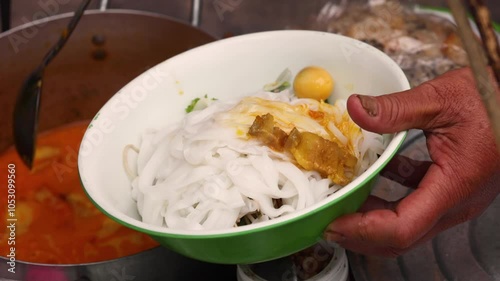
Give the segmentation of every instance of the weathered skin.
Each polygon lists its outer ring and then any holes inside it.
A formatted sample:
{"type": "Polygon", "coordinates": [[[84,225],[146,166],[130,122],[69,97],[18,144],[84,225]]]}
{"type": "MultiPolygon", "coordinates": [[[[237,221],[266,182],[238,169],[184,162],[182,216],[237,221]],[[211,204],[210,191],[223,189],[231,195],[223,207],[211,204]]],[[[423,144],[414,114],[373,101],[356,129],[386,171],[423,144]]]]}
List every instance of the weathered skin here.
{"type": "MultiPolygon", "coordinates": [[[[353,96],[348,100],[348,110],[353,120],[362,127],[368,130],[380,133],[391,133],[409,129],[423,129],[427,138],[427,145],[432,162],[420,162],[398,157],[391,162],[383,173],[386,177],[399,179],[401,183],[416,189],[410,195],[396,202],[388,202],[374,197],[370,197],[358,213],[342,217],[334,221],[325,232],[326,239],[336,241],[343,247],[352,251],[368,255],[397,256],[432,238],[440,232],[451,227],[479,216],[491,203],[500,192],[500,179],[498,175],[500,160],[491,126],[478,92],[470,69],[453,71],[409,91],[372,98],[353,96]],[[409,175],[401,175],[400,165],[412,165],[414,172],[409,175]]],[[[500,92],[497,84],[497,96],[500,97],[500,92]]]]}

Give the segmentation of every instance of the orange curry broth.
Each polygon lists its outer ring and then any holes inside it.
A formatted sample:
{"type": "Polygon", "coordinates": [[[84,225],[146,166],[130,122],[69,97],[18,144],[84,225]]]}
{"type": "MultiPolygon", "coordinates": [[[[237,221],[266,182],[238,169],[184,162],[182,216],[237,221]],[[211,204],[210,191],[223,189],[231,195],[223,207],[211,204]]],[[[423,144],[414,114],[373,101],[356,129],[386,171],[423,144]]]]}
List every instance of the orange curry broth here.
{"type": "MultiPolygon", "coordinates": [[[[154,247],[158,244],[148,236],[125,227],[113,221],[100,212],[89,200],[80,184],[77,167],[77,152],[87,124],[83,122],[68,125],[39,135],[37,142],[37,152],[33,170],[29,171],[22,163],[13,146],[0,156],[0,177],[6,181],[8,164],[12,163],[16,164],[16,201],[15,216],[16,220],[15,255],[17,260],[38,263],[61,264],[76,264],[103,261],[134,254],[154,247]]],[[[8,245],[9,232],[4,225],[0,234],[0,256],[7,256],[12,246],[8,245]]],[[[0,190],[0,205],[5,206],[0,209],[1,226],[7,221],[7,187],[0,190]]]]}

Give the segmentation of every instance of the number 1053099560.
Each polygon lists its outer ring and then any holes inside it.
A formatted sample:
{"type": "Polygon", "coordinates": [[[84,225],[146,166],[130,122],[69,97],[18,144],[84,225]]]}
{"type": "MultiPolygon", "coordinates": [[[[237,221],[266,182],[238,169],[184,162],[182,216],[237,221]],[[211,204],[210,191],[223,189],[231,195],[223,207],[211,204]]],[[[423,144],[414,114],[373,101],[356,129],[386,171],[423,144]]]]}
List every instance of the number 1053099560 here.
{"type": "Polygon", "coordinates": [[[15,273],[16,261],[16,251],[15,247],[16,243],[16,224],[17,220],[15,211],[16,209],[16,168],[15,164],[8,164],[7,169],[7,212],[6,223],[9,235],[7,241],[9,251],[7,255],[9,268],[7,270],[12,273],[15,273]]]}

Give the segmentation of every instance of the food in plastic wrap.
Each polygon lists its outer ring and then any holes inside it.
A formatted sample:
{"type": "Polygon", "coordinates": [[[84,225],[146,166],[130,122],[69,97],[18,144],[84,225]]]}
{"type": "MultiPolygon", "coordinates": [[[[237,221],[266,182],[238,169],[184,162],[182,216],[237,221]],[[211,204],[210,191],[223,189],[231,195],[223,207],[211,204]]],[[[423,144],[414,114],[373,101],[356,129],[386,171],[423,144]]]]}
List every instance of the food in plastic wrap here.
{"type": "Polygon", "coordinates": [[[457,33],[455,24],[446,18],[429,13],[418,11],[411,6],[402,4],[398,1],[392,0],[374,0],[370,1],[336,1],[330,1],[323,8],[315,20],[313,29],[337,33],[363,41],[383,51],[395,60],[405,72],[413,87],[438,76],[450,70],[463,67],[468,65],[468,58],[457,33]]]}

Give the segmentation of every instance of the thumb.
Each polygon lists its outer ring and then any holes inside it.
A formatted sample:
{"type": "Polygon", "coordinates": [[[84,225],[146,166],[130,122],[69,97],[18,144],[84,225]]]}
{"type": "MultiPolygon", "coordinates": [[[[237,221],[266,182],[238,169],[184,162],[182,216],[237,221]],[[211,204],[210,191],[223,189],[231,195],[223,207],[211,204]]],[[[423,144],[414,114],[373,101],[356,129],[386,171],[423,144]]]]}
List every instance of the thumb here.
{"type": "MultiPolygon", "coordinates": [[[[448,80],[434,81],[434,84],[427,83],[410,90],[402,92],[379,96],[352,95],[347,102],[347,109],[353,121],[366,130],[378,133],[394,133],[411,129],[415,129],[430,130],[436,128],[444,120],[439,120],[446,101],[438,92],[437,87],[443,83],[450,83],[454,80],[446,79],[448,80]]],[[[449,85],[444,89],[450,89],[449,85]]]]}

